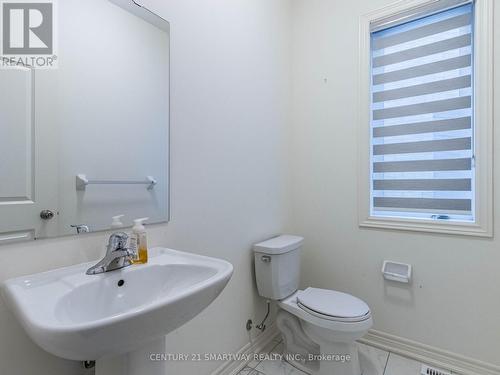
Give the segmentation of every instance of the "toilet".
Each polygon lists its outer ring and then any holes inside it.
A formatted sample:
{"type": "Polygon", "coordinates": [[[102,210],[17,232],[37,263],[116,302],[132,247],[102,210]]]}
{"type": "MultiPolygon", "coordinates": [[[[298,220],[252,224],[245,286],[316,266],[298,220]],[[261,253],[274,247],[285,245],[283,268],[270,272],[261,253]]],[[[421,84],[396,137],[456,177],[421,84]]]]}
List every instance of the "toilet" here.
{"type": "Polygon", "coordinates": [[[276,320],[278,328],[284,339],[284,359],[294,366],[307,373],[315,375],[361,375],[361,371],[357,347],[354,342],[364,336],[373,324],[371,313],[368,305],[357,297],[337,291],[309,287],[299,291],[300,259],[301,248],[304,240],[301,236],[282,235],[254,245],[255,267],[257,285],[260,296],[277,302],[279,308],[276,320]]]}

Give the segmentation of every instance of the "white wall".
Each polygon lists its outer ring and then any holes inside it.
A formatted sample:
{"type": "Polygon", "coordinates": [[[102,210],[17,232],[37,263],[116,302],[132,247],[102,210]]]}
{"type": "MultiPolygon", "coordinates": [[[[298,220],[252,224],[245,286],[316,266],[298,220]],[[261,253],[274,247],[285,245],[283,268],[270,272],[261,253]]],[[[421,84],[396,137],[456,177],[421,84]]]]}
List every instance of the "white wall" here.
{"type": "MultiPolygon", "coordinates": [[[[251,244],[283,231],[287,216],[287,122],[289,86],[289,2],[285,0],[178,0],[172,1],[148,0],[143,3],[171,22],[172,92],[171,223],[150,229],[150,245],[161,245],[229,260],[235,267],[234,276],[223,294],[200,316],[171,335],[169,349],[173,352],[234,352],[249,341],[244,325],[249,316],[254,319],[263,315],[265,308],[256,294],[253,279],[251,244]]],[[[77,263],[98,258],[105,234],[92,234],[84,237],[48,240],[0,247],[0,280],[77,263]]],[[[0,374],[25,375],[37,374],[66,375],[78,374],[76,364],[58,359],[36,348],[0,300],[0,374]]],[[[220,364],[214,363],[174,363],[172,374],[208,374],[220,364]]]]}
{"type": "MultiPolygon", "coordinates": [[[[500,326],[496,320],[500,309],[499,287],[500,241],[497,236],[494,240],[437,235],[358,229],[357,213],[357,118],[358,114],[357,99],[358,28],[360,15],[393,2],[393,0],[361,0],[348,2],[337,0],[292,0],[293,6],[293,125],[292,161],[293,169],[293,230],[306,237],[303,268],[303,284],[346,291],[365,299],[373,310],[376,329],[498,365],[500,361],[498,357],[500,326]],[[414,281],[410,288],[391,286],[383,281],[380,271],[383,259],[413,263],[415,268],[414,281]]],[[[500,7],[496,8],[496,65],[500,64],[500,7]]],[[[495,198],[500,196],[500,185],[496,183],[495,198]]],[[[495,145],[500,146],[500,133],[495,136],[495,145]]],[[[496,165],[500,167],[500,154],[496,153],[496,165]]],[[[500,78],[496,76],[496,87],[500,89],[500,78]]],[[[500,106],[500,98],[496,96],[496,107],[500,106]]],[[[496,234],[500,233],[500,226],[496,224],[496,234]]]]}
{"type": "MultiPolygon", "coordinates": [[[[233,279],[220,297],[199,317],[170,335],[170,351],[175,352],[233,352],[248,342],[244,324],[247,318],[261,317],[264,308],[254,289],[250,248],[252,243],[288,229],[305,236],[307,241],[303,259],[303,284],[348,291],[365,299],[373,309],[377,329],[497,364],[500,327],[496,320],[500,306],[497,289],[500,282],[498,240],[491,240],[358,229],[356,213],[357,39],[358,16],[393,0],[361,0],[353,2],[334,0],[292,0],[293,10],[287,0],[143,0],[145,4],[171,22],[172,52],[172,222],[150,229],[151,243],[228,259],[236,267],[233,279]],[[411,289],[386,287],[379,273],[382,259],[406,261],[415,265],[415,279],[411,289]],[[288,149],[288,105],[291,77],[289,51],[293,51],[293,138],[288,149]],[[289,180],[286,171],[293,164],[294,176],[289,180]],[[288,213],[287,202],[293,202],[293,211],[288,213]],[[292,23],[293,50],[289,50],[292,23]],[[291,185],[294,194],[286,196],[291,185]]],[[[57,239],[0,247],[0,280],[98,258],[105,234],[93,234],[85,237],[57,239]]],[[[79,374],[76,365],[46,354],[32,343],[0,300],[0,374],[27,375],[43,373],[58,375],[79,374]]],[[[218,363],[172,363],[174,374],[209,374],[218,363]]],[[[497,46],[500,39],[500,26],[496,26],[497,46]]],[[[496,76],[496,87],[500,87],[500,78],[496,76]]]]}

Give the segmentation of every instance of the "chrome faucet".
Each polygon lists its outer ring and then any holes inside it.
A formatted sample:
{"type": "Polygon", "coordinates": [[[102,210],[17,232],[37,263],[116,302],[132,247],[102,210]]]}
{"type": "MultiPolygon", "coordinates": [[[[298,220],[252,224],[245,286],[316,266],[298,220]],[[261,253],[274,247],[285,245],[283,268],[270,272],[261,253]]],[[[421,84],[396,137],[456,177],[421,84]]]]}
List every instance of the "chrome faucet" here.
{"type": "Polygon", "coordinates": [[[78,235],[79,234],[86,233],[90,233],[90,229],[89,226],[83,224],[79,224],[77,225],[70,225],[70,227],[76,229],[78,235]]]}
{"type": "Polygon", "coordinates": [[[125,233],[118,232],[120,233],[115,233],[110,236],[105,257],[98,263],[86,271],[86,275],[94,275],[121,269],[132,265],[132,260],[133,252],[128,247],[128,240],[129,236],[125,233]]]}

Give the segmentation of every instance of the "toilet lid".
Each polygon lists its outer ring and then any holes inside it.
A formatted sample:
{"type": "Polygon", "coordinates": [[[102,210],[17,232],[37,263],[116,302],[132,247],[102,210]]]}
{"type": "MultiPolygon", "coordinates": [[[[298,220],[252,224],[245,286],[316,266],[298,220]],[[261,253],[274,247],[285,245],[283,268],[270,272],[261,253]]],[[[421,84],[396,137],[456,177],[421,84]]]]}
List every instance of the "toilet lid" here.
{"type": "Polygon", "coordinates": [[[298,304],[313,312],[330,317],[342,319],[348,319],[365,317],[370,314],[370,310],[367,304],[360,299],[348,294],[336,291],[313,288],[309,288],[298,294],[297,299],[298,304]]]}

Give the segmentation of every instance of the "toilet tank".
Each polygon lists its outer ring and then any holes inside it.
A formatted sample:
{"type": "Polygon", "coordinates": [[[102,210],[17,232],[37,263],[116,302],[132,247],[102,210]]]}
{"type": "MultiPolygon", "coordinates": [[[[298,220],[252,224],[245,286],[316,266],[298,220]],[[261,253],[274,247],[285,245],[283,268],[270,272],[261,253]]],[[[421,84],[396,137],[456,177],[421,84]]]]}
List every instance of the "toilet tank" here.
{"type": "Polygon", "coordinates": [[[304,238],[290,235],[282,235],[254,245],[255,269],[256,278],[259,295],[266,298],[274,300],[281,300],[291,295],[298,289],[300,278],[300,251],[304,238]]]}

